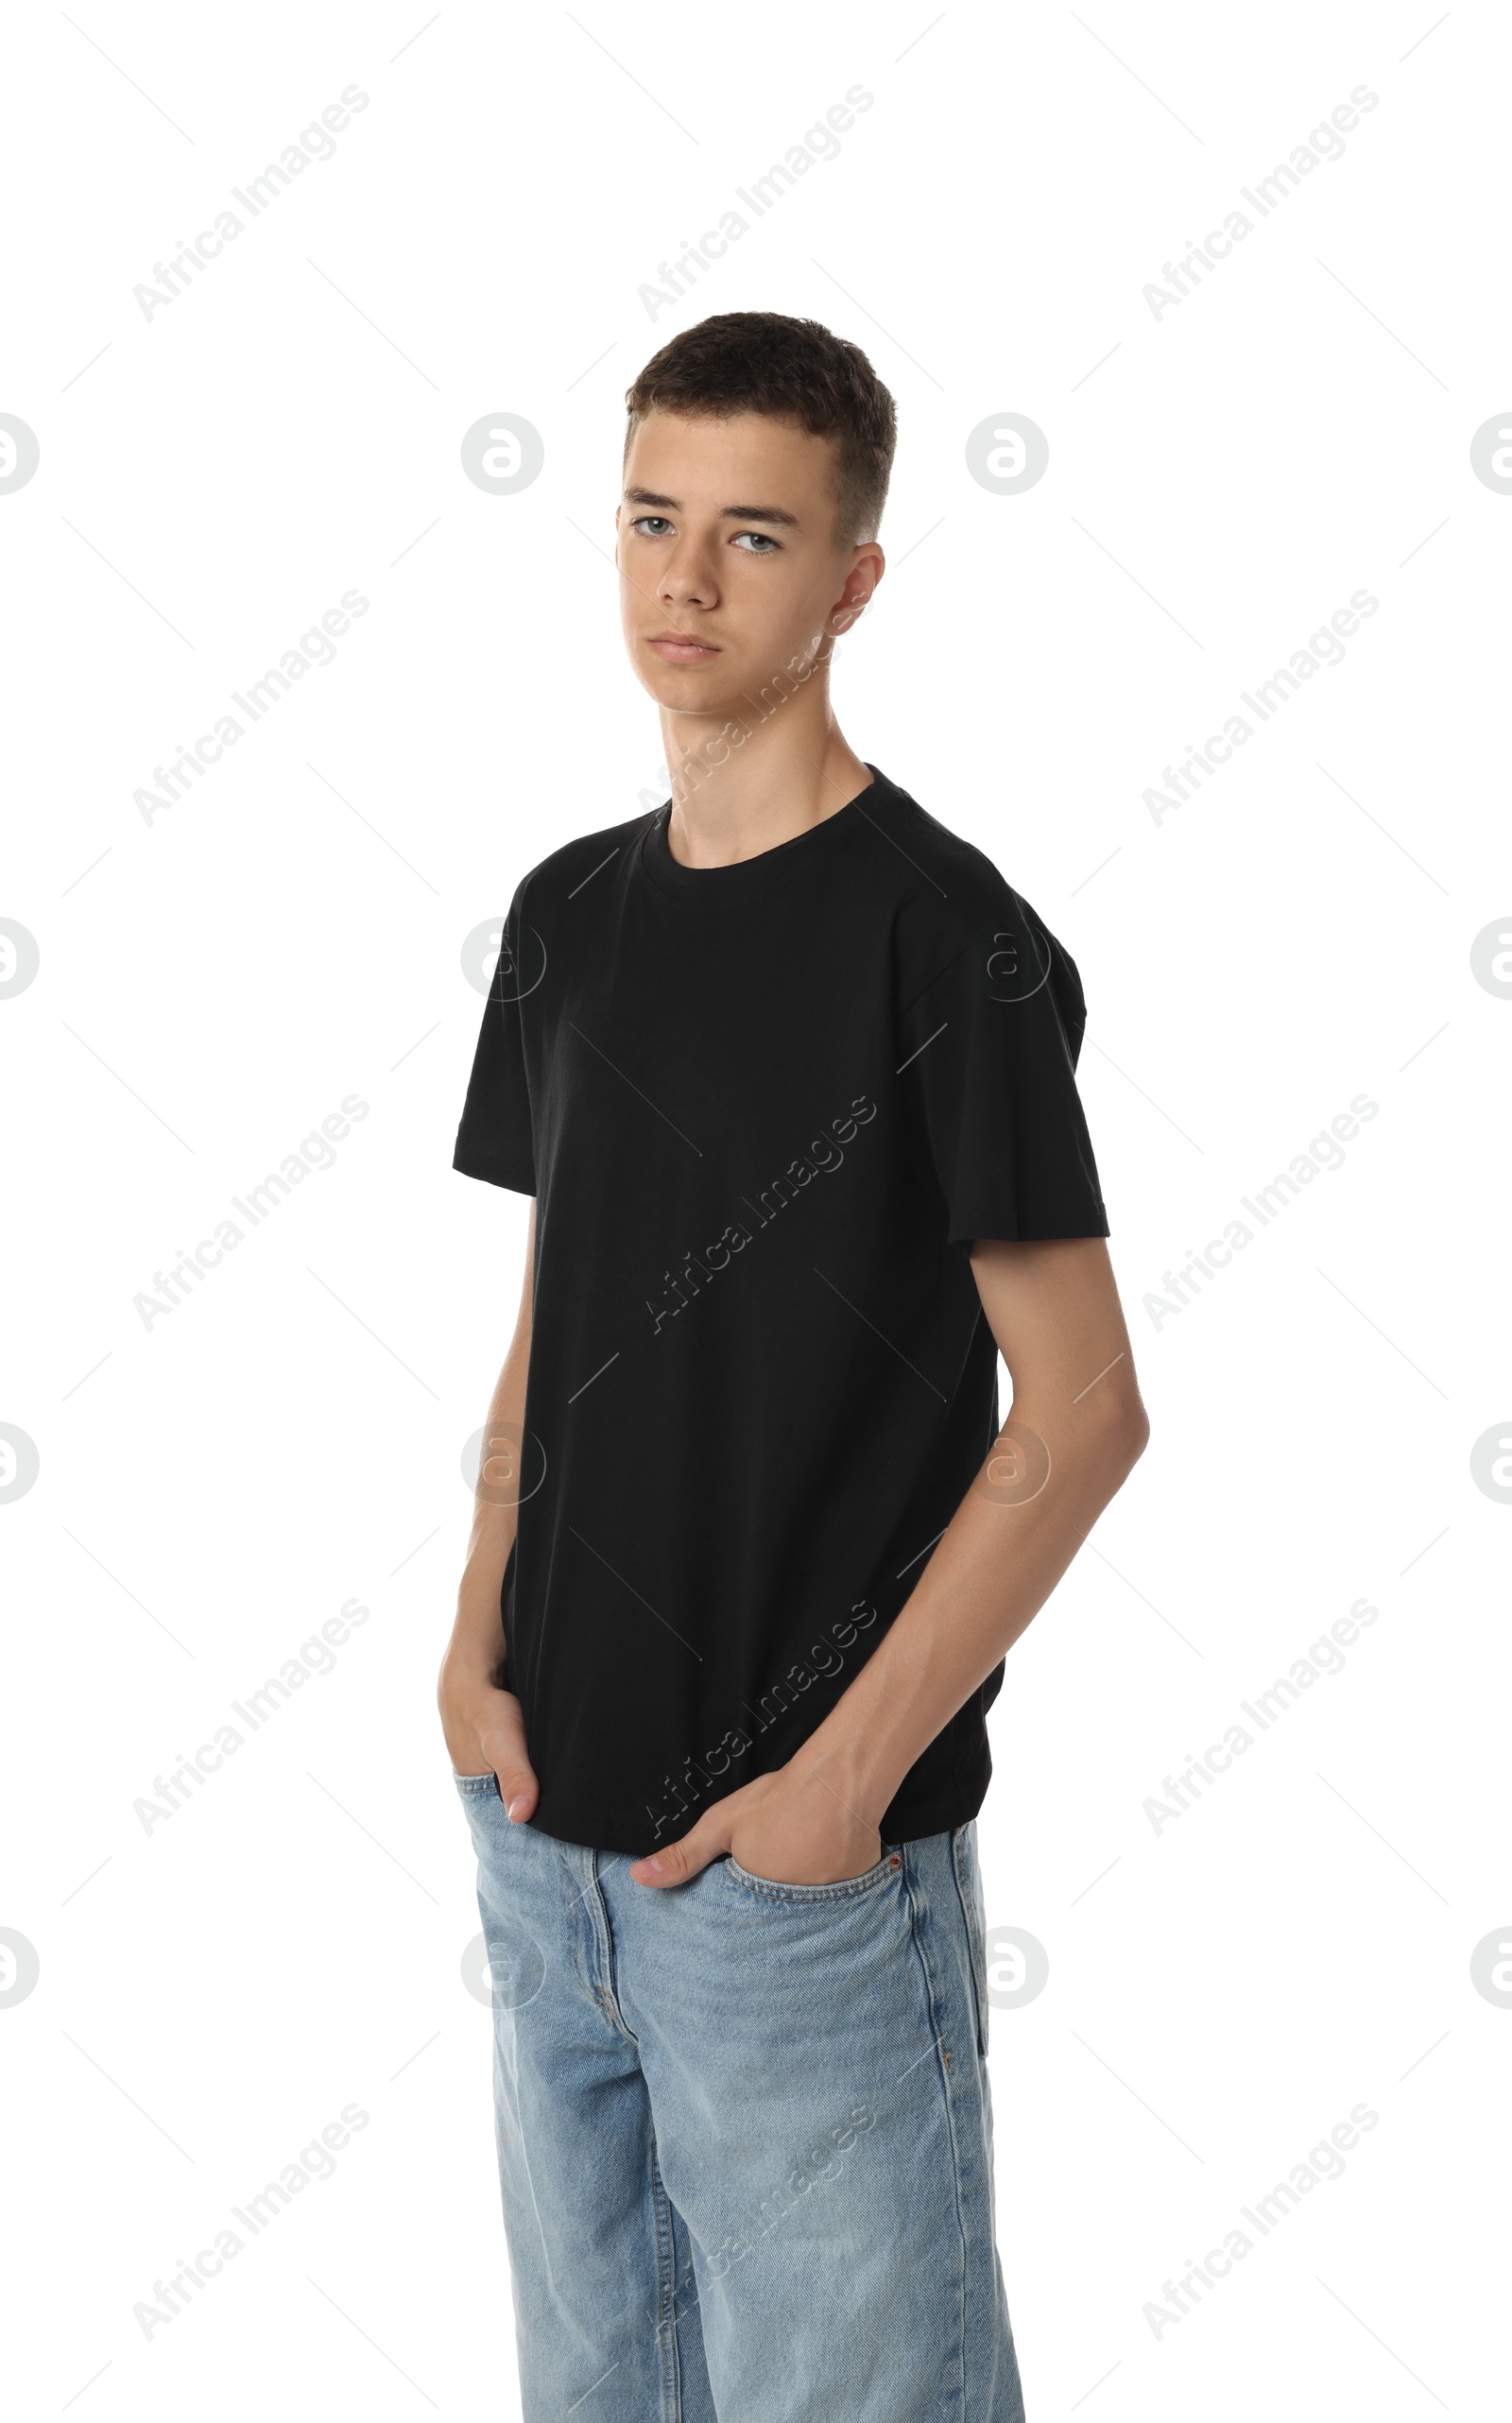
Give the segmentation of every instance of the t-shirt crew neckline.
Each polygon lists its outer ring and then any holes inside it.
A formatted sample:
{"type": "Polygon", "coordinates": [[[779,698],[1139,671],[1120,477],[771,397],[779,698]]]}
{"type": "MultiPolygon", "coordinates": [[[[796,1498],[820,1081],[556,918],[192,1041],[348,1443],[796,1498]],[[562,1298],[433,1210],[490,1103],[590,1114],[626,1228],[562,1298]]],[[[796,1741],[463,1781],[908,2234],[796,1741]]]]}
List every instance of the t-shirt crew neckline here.
{"type": "Polygon", "coordinates": [[[714,907],[746,902],[793,878],[808,874],[821,857],[854,829],[864,812],[861,804],[871,790],[887,788],[886,778],[868,761],[863,761],[872,780],[839,809],[806,831],[750,858],[726,867],[689,868],[672,856],[667,836],[672,802],[669,797],[653,817],[643,835],[639,855],[642,869],[660,890],[685,903],[714,907]]]}

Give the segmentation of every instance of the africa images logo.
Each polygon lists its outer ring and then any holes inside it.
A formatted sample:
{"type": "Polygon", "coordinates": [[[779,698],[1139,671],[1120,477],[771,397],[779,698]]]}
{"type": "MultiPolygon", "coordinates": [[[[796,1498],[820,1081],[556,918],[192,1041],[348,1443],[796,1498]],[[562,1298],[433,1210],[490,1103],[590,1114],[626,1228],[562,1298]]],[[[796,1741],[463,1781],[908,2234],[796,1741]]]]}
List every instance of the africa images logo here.
{"type": "Polygon", "coordinates": [[[756,1204],[747,1195],[741,1199],[756,1217],[755,1231],[737,1219],[727,1224],[715,1243],[704,1246],[702,1260],[689,1248],[679,1271],[663,1271],[663,1299],[660,1307],[644,1297],[655,1333],[660,1334],[664,1321],[676,1317],[717,1273],[729,1267],[733,1255],[740,1252],[821,1174],[833,1175],[845,1160],[840,1147],[853,1142],[859,1126],[871,1123],[877,1108],[865,1094],[853,1098],[849,1111],[834,1119],[809,1144],[806,1156],[799,1154],[759,1194],[756,1204]]]}

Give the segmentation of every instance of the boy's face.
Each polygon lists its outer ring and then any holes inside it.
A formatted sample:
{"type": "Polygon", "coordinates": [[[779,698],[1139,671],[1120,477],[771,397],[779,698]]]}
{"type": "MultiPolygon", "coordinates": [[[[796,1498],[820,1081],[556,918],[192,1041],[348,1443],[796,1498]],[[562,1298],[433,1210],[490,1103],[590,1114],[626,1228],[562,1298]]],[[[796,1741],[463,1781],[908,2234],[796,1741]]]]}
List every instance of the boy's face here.
{"type": "Polygon", "coordinates": [[[804,671],[858,617],[883,571],[883,552],[875,541],[846,548],[838,544],[831,472],[833,441],[753,412],[719,419],[657,411],[637,426],[627,454],[624,498],[616,515],[623,628],[632,666],[644,688],[663,710],[750,721],[765,713],[762,696],[777,674],[804,671]]]}

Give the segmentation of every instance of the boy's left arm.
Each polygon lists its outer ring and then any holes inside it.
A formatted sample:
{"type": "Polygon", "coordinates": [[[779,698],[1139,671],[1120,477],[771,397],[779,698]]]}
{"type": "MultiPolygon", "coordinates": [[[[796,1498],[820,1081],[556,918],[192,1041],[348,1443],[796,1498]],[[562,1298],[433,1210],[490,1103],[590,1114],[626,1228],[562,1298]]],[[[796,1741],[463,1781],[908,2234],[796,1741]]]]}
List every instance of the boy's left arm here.
{"type": "Polygon", "coordinates": [[[984,1310],[1013,1383],[1012,1405],[995,1446],[937,1544],[913,1593],[833,1710],[785,1765],[721,1799],[681,1838],[631,1868],[636,1881],[658,1886],[681,1882],[726,1851],[755,1875],[795,1883],[834,1882],[865,1872],[880,1857],[880,1821],[908,1770],[1028,1625],[1143,1451],[1149,1435],[1106,1244],[1101,1238],[976,1243],[970,1255],[984,1310]]]}

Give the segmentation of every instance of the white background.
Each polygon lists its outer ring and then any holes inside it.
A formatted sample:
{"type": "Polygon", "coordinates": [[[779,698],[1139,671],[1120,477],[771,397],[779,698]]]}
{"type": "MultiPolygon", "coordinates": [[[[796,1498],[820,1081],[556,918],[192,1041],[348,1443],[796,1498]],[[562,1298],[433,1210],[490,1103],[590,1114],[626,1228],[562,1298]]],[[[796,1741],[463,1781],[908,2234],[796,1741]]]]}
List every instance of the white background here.
{"type": "Polygon", "coordinates": [[[0,909],[37,938],[39,975],[6,1001],[9,1333],[0,1416],[36,1442],[40,1477],[0,1512],[8,1560],[4,1925],[36,1948],[39,1983],[1,2011],[17,2416],[517,2414],[488,2098],[488,2015],[461,1976],[478,1916],[432,1692],[469,1514],[461,1452],[482,1418],[515,1308],[526,1205],[449,1169],[480,1009],[460,950],[549,850],[664,796],[655,714],[623,665],[610,550],[626,385],[675,329],[732,306],[814,315],[863,345],[898,399],[902,431],[879,603],[842,650],[835,699],[851,744],[994,858],[1073,951],[1091,1005],[1082,1076],[1154,1442],[1008,1668],[981,1833],[989,1925],[1028,1930],[1049,1955],[1045,1990],[991,2017],[1001,2242],[1031,2419],[1487,2416],[1504,2395],[1506,2007],[1471,1983],[1471,1950],[1508,1922],[1506,1506],[1472,1479],[1473,1444],[1510,1415],[1504,1265],[1506,998],[1472,974],[1472,940],[1512,909],[1504,822],[1507,498],[1472,473],[1471,435],[1512,404],[1505,311],[1506,20],[1493,6],[973,7],[714,12],[264,5],[235,13],[83,1],[12,12],[0,130],[10,182],[3,410],[37,432],[38,473],[0,501],[10,842],[0,909]],[[172,809],[146,821],[132,795],[351,588],[371,602],[339,644],[172,809]],[[1362,587],[1379,611],[1188,804],[1156,823],[1142,794],[1362,587]],[[146,318],[131,290],[353,82],[369,107],[174,303],[146,318]],[[371,1610],[335,1660],[150,1833],[132,1805],[350,1598],[371,1610]],[[651,317],[638,289],[858,82],[875,105],[683,300],[651,317]],[[350,2103],[370,2115],[335,2167],[148,2337],[132,2310],[350,2103]],[[132,1300],[351,1093],[369,1115],[187,1300],[146,1329],[132,1300]],[[1189,299],[1156,319],[1141,290],[1364,82],[1379,104],[1189,299]],[[1197,1804],[1156,1832],[1143,1804],[1361,1597],[1379,1619],[1197,1804]],[[1361,1092],[1379,1114],[1195,1301],[1157,1324],[1143,1300],[1361,1092]],[[1360,2103],[1376,2127],[1194,2311],[1156,2331],[1143,2309],[1360,2103]],[[966,469],[968,433],[1005,410],[1041,425],[1050,468],[1024,494],[990,494],[966,469]],[[544,471],[508,498],[463,477],[462,433],[500,410],[541,430],[544,471]]]}

